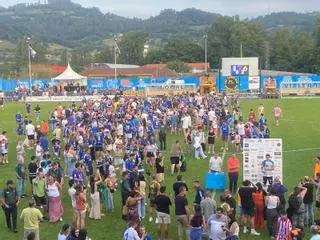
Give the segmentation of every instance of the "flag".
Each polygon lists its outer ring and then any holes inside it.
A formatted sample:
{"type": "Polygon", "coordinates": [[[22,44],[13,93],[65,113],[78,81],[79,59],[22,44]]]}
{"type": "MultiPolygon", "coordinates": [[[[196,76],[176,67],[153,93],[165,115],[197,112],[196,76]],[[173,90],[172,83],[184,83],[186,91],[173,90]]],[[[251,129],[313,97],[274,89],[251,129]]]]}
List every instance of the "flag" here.
{"type": "Polygon", "coordinates": [[[34,58],[37,53],[31,46],[30,44],[28,47],[30,56],[33,58],[34,58]]]}

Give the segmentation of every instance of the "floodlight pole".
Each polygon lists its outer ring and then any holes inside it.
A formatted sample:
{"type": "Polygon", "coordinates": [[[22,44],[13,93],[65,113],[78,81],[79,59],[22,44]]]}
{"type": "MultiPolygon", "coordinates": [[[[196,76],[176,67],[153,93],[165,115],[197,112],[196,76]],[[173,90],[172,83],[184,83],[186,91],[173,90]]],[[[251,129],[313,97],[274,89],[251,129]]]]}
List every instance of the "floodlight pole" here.
{"type": "Polygon", "coordinates": [[[31,41],[30,43],[31,38],[29,36],[26,41],[27,41],[27,45],[28,57],[28,63],[29,73],[29,77],[30,93],[32,89],[32,71],[31,60],[31,56],[30,47],[31,41]]]}
{"type": "Polygon", "coordinates": [[[208,51],[207,46],[207,36],[208,38],[207,33],[204,37],[205,45],[205,73],[209,72],[208,71],[207,65],[208,59],[207,60],[208,54],[208,53],[207,49],[208,51]]]}
{"type": "Polygon", "coordinates": [[[114,66],[115,64],[114,68],[114,72],[115,80],[117,80],[117,40],[115,37],[114,42],[114,66]]]}

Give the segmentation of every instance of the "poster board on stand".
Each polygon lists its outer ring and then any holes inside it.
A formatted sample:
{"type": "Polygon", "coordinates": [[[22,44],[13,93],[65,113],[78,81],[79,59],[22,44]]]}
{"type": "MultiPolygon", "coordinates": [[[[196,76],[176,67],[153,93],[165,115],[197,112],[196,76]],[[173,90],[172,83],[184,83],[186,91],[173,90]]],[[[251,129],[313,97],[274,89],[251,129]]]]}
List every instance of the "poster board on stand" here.
{"type": "Polygon", "coordinates": [[[266,155],[269,154],[270,158],[274,165],[274,169],[269,173],[272,178],[279,177],[282,182],[283,176],[283,144],[282,139],[277,138],[261,139],[250,139],[245,138],[243,142],[243,180],[249,180],[254,183],[260,182],[263,183],[263,166],[266,159],[266,155]]]}

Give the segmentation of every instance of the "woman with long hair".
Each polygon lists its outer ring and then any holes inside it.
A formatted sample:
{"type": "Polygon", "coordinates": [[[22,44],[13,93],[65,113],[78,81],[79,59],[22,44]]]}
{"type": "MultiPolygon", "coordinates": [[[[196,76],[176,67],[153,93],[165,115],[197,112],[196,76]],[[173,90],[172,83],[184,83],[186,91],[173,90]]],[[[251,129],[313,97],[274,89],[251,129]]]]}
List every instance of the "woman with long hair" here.
{"type": "Polygon", "coordinates": [[[280,200],[278,196],[277,197],[276,192],[274,188],[271,188],[269,192],[269,195],[265,197],[266,213],[267,224],[267,228],[269,232],[269,236],[271,237],[275,237],[276,233],[276,222],[278,217],[278,213],[277,209],[280,204],[280,200]]]}
{"type": "Polygon", "coordinates": [[[48,199],[49,214],[50,220],[48,220],[52,223],[54,223],[58,221],[62,221],[62,217],[64,210],[62,206],[61,197],[61,192],[62,188],[60,184],[57,182],[53,176],[49,176],[47,180],[46,191],[47,191],[48,199]]]}
{"type": "Polygon", "coordinates": [[[256,228],[260,229],[264,228],[264,210],[265,206],[264,202],[266,194],[266,193],[263,189],[263,187],[261,183],[259,181],[256,185],[257,189],[257,191],[252,194],[256,210],[255,215],[255,224],[256,228]]]}
{"type": "Polygon", "coordinates": [[[85,187],[83,190],[81,186],[76,186],[75,200],[76,200],[75,212],[74,227],[79,228],[84,228],[85,226],[85,218],[87,209],[86,200],[86,191],[85,187]]]}
{"type": "Polygon", "coordinates": [[[100,195],[98,189],[98,187],[101,182],[101,178],[100,175],[97,179],[94,175],[91,175],[90,178],[90,189],[91,207],[89,217],[90,218],[92,218],[96,220],[100,220],[101,219],[100,204],[100,195]]]}
{"type": "Polygon", "coordinates": [[[228,237],[227,236],[226,240],[239,240],[239,225],[235,219],[235,217],[233,216],[231,216],[227,228],[225,225],[224,230],[226,232],[228,237]]]}
{"type": "Polygon", "coordinates": [[[140,222],[139,219],[138,207],[138,203],[142,198],[139,194],[139,193],[135,191],[131,191],[129,196],[126,202],[127,212],[127,218],[128,222],[131,221],[140,222]]]}
{"type": "Polygon", "coordinates": [[[198,205],[194,205],[194,214],[191,219],[190,222],[190,240],[201,240],[201,239],[203,232],[203,228],[205,228],[205,220],[203,214],[202,216],[201,207],[198,205]]]}

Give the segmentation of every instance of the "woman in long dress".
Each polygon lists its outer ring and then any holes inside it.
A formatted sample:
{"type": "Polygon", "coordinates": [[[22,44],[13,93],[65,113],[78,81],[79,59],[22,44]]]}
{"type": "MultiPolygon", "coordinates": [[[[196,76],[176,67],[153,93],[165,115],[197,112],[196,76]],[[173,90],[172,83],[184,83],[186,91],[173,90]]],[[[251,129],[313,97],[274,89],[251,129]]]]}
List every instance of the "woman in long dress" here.
{"type": "Polygon", "coordinates": [[[101,180],[100,175],[97,179],[95,176],[90,176],[90,183],[91,195],[90,193],[91,199],[91,208],[89,216],[89,218],[93,218],[93,219],[97,220],[101,219],[100,200],[100,194],[98,190],[98,186],[101,182],[101,180]]]}
{"type": "Polygon", "coordinates": [[[264,227],[264,217],[265,219],[264,213],[264,209],[265,205],[264,201],[266,194],[266,192],[264,191],[261,183],[257,183],[256,185],[258,189],[258,191],[254,192],[252,195],[254,202],[256,210],[255,219],[255,226],[259,229],[263,229],[264,227]]]}
{"type": "Polygon", "coordinates": [[[62,217],[64,210],[62,206],[61,197],[61,185],[57,182],[53,176],[49,176],[48,179],[46,189],[48,197],[49,212],[50,222],[53,223],[57,222],[58,220],[62,221],[62,217]]]}
{"type": "Polygon", "coordinates": [[[108,212],[112,212],[114,208],[113,196],[111,190],[111,189],[115,188],[113,186],[113,182],[108,178],[106,178],[105,181],[102,181],[99,186],[99,190],[101,194],[101,198],[104,205],[108,212]]]}

